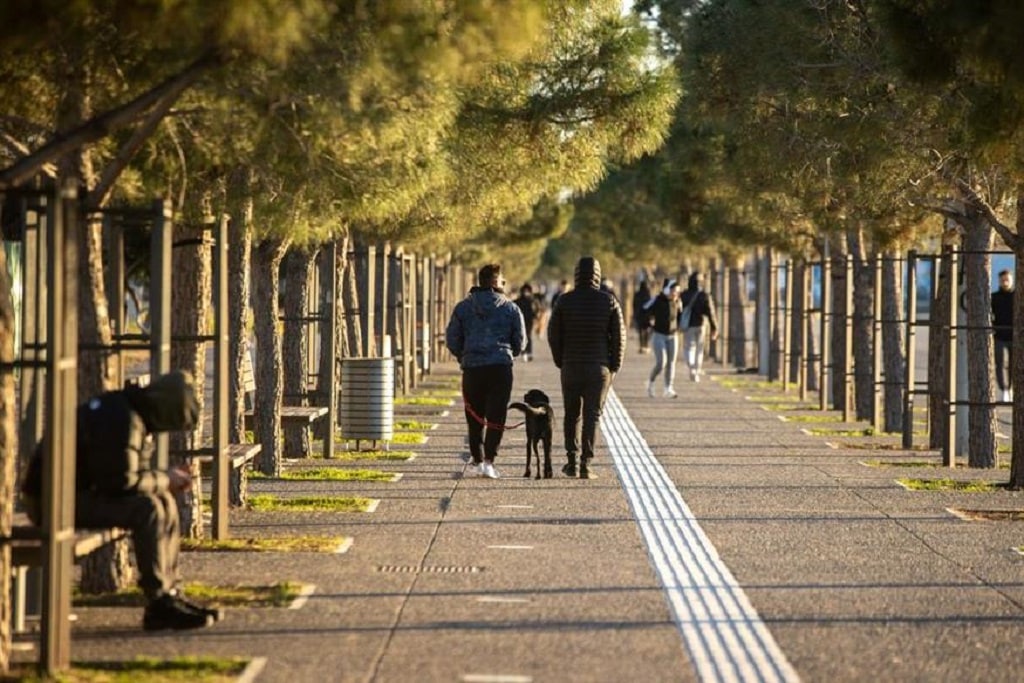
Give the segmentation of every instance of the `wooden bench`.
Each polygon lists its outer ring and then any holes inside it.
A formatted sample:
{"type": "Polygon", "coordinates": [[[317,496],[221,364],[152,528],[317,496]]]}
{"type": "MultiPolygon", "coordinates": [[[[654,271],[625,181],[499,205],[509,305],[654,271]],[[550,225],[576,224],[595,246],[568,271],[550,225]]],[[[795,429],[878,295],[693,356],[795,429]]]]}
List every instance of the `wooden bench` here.
{"type": "MultiPolygon", "coordinates": [[[[262,448],[260,444],[229,444],[226,448],[226,455],[229,459],[230,467],[229,493],[231,505],[237,507],[244,506],[247,496],[247,466],[251,464],[262,448]]],[[[213,455],[200,455],[194,457],[201,463],[213,463],[213,455]]]]}
{"type": "MultiPolygon", "coordinates": [[[[18,633],[26,632],[27,570],[32,567],[42,566],[43,540],[42,529],[32,524],[26,513],[15,513],[11,535],[7,537],[0,537],[0,545],[7,544],[11,549],[11,563],[13,571],[13,582],[11,598],[13,632],[18,633]]],[[[76,529],[73,556],[75,560],[83,558],[103,547],[128,535],[128,531],[120,528],[108,529],[76,529]]]]}
{"type": "MultiPolygon", "coordinates": [[[[321,406],[281,406],[281,418],[282,426],[310,427],[314,423],[328,414],[329,408],[321,406]]],[[[246,429],[253,430],[255,422],[255,415],[253,409],[256,386],[252,362],[250,355],[245,353],[242,364],[242,383],[246,401],[245,424],[246,429]]]]}

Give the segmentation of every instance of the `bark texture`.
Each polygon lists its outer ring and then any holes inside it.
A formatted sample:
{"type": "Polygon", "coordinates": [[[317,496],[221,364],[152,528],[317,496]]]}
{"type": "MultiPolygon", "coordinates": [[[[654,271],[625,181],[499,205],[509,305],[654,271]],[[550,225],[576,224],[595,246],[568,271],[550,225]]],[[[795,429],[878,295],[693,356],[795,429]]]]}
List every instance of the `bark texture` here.
{"type": "Polygon", "coordinates": [[[847,310],[846,301],[846,289],[848,285],[846,275],[846,245],[838,240],[831,245],[831,294],[832,298],[831,341],[832,370],[831,374],[832,392],[832,409],[842,410],[845,397],[845,390],[847,379],[844,374],[847,350],[846,345],[847,310]]]}
{"type": "Polygon", "coordinates": [[[229,321],[228,325],[230,362],[229,369],[229,442],[234,443],[245,443],[245,421],[246,401],[244,375],[246,370],[252,366],[249,345],[249,337],[252,320],[250,304],[253,201],[251,186],[253,178],[250,168],[235,169],[229,178],[227,189],[227,206],[231,219],[228,231],[229,321]]]}
{"type": "MultiPolygon", "coordinates": [[[[283,259],[284,298],[283,351],[284,390],[283,399],[284,405],[299,406],[309,405],[308,396],[309,387],[307,365],[311,350],[309,346],[310,281],[317,251],[304,249],[290,249],[283,259]]],[[[289,426],[284,429],[284,453],[291,457],[308,457],[310,453],[309,429],[304,426],[289,426]]]]}
{"type": "Polygon", "coordinates": [[[873,376],[873,346],[872,342],[874,278],[872,265],[864,242],[862,230],[858,229],[849,233],[848,249],[854,258],[854,308],[852,324],[853,328],[854,386],[856,414],[857,419],[870,420],[872,415],[874,395],[873,376]]]}
{"type": "Polygon", "coordinates": [[[253,292],[254,328],[256,343],[255,379],[256,383],[254,414],[256,440],[262,447],[258,459],[260,471],[269,476],[279,476],[281,472],[281,398],[283,391],[283,376],[281,338],[278,325],[279,313],[279,283],[278,274],[281,261],[288,247],[288,242],[279,240],[265,240],[254,248],[252,266],[254,287],[253,292]]]}
{"type": "Polygon", "coordinates": [[[994,345],[990,328],[991,322],[990,284],[991,280],[991,255],[983,252],[991,251],[993,244],[993,229],[980,215],[971,214],[965,219],[964,253],[964,297],[962,305],[966,307],[967,364],[969,412],[969,442],[968,464],[971,468],[996,468],[996,410],[991,404],[993,396],[993,361],[994,345]]]}
{"type": "MultiPolygon", "coordinates": [[[[16,421],[17,407],[15,403],[14,376],[12,372],[0,370],[0,536],[9,536],[12,528],[17,455],[16,421]]],[[[9,670],[12,638],[11,584],[12,573],[10,545],[0,543],[0,674],[9,670]]],[[[6,364],[14,361],[14,343],[15,321],[11,281],[8,274],[5,250],[0,245],[0,363],[6,364]]]]}
{"type": "Polygon", "coordinates": [[[903,282],[902,261],[898,260],[899,254],[894,250],[885,254],[882,260],[882,278],[883,282],[882,301],[882,336],[883,370],[885,379],[884,392],[884,431],[889,432],[900,432],[903,428],[903,396],[905,367],[904,338],[905,323],[900,322],[903,318],[903,282]]]}
{"type": "Polygon", "coordinates": [[[947,418],[945,399],[948,387],[947,369],[949,361],[948,347],[949,301],[952,290],[950,279],[950,265],[947,258],[943,258],[938,261],[938,266],[933,273],[936,283],[935,295],[930,304],[928,352],[928,379],[929,448],[941,449],[945,442],[947,418]]]}

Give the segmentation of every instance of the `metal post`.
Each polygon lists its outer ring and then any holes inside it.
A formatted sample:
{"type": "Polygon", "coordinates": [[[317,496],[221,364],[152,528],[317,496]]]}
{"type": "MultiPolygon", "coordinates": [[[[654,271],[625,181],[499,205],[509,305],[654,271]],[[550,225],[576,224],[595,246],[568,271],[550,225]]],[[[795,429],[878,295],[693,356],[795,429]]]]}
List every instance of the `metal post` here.
{"type": "MultiPolygon", "coordinates": [[[[151,238],[150,297],[150,373],[152,381],[170,371],[171,355],[171,291],[172,245],[173,227],[171,202],[166,200],[156,200],[153,205],[154,220],[151,238]]],[[[157,469],[166,470],[169,466],[169,442],[167,433],[154,434],[154,456],[157,469]]]]}
{"type": "Polygon", "coordinates": [[[230,355],[229,334],[228,231],[229,216],[222,215],[213,235],[213,280],[214,316],[213,439],[213,457],[212,498],[214,502],[212,514],[212,536],[218,540],[229,538],[228,523],[230,464],[228,460],[229,426],[229,373],[230,355]]]}
{"type": "Polygon", "coordinates": [[[883,368],[882,337],[882,290],[883,286],[882,267],[883,256],[879,254],[873,260],[874,292],[872,330],[872,354],[873,358],[872,379],[873,394],[871,423],[876,433],[880,433],[883,428],[883,368]]]}
{"type": "Polygon", "coordinates": [[[917,288],[917,254],[916,250],[909,250],[907,257],[907,270],[905,308],[906,315],[904,393],[902,445],[906,450],[913,447],[914,402],[916,386],[915,369],[916,358],[917,288]]]}
{"type": "MultiPolygon", "coordinates": [[[[112,336],[116,343],[126,332],[125,325],[124,296],[125,269],[124,258],[124,233],[122,227],[118,225],[112,216],[104,214],[103,219],[103,229],[104,240],[108,248],[108,256],[106,260],[105,283],[112,336]]],[[[124,353],[119,349],[114,358],[115,386],[120,388],[124,381],[124,353]]]]}
{"type": "Polygon", "coordinates": [[[820,306],[819,393],[819,408],[822,412],[828,409],[829,402],[830,378],[833,367],[831,331],[832,307],[831,266],[830,243],[827,235],[824,240],[820,273],[821,281],[820,294],[821,298],[820,306]]]}
{"type": "Polygon", "coordinates": [[[843,407],[843,422],[849,422],[852,418],[851,411],[854,400],[853,392],[854,388],[853,363],[853,327],[855,316],[854,303],[855,262],[852,254],[846,254],[846,282],[845,297],[846,301],[845,354],[843,361],[844,390],[843,407]]]}
{"type": "Polygon", "coordinates": [[[71,639],[70,624],[73,569],[75,486],[78,314],[78,297],[77,188],[69,183],[61,188],[59,199],[51,207],[50,217],[47,221],[48,284],[47,291],[47,327],[52,333],[48,345],[46,391],[49,425],[44,438],[43,582],[42,624],[40,668],[49,676],[69,668],[71,639]]]}
{"type": "Polygon", "coordinates": [[[944,250],[949,261],[949,307],[947,380],[946,395],[947,416],[946,433],[943,445],[943,465],[952,468],[956,466],[957,444],[957,407],[956,403],[957,389],[957,355],[958,333],[957,327],[958,313],[959,254],[953,249],[948,247],[944,250]]]}
{"type": "Polygon", "coordinates": [[[756,293],[757,293],[755,318],[757,322],[757,352],[758,372],[762,375],[768,376],[770,372],[771,332],[771,251],[767,248],[758,249],[756,293]]]}
{"type": "Polygon", "coordinates": [[[338,261],[338,240],[331,240],[325,247],[321,257],[326,259],[331,265],[330,271],[331,275],[327,281],[319,283],[326,295],[321,298],[327,309],[320,311],[322,325],[328,325],[328,333],[320,336],[326,339],[326,347],[320,351],[330,360],[327,365],[330,369],[326,378],[321,378],[326,388],[326,398],[328,411],[325,417],[326,423],[323,451],[324,459],[334,458],[336,428],[338,420],[338,399],[339,389],[337,380],[338,376],[337,362],[338,354],[338,339],[337,300],[340,295],[340,282],[336,265],[338,261]]]}
{"type": "Polygon", "coordinates": [[[809,322],[811,298],[810,294],[812,267],[810,263],[804,262],[801,268],[801,308],[798,327],[798,339],[800,339],[800,355],[797,359],[799,398],[801,402],[807,401],[807,395],[809,379],[809,368],[811,361],[811,341],[809,333],[809,322]]]}
{"type": "Polygon", "coordinates": [[[721,305],[722,315],[718,322],[719,324],[719,342],[720,354],[719,359],[723,369],[730,363],[729,333],[730,325],[731,307],[732,303],[731,300],[730,281],[732,270],[723,262],[721,282],[721,289],[722,301],[721,305]]]}
{"type": "Polygon", "coordinates": [[[788,391],[790,380],[790,374],[792,335],[792,320],[793,286],[794,282],[792,258],[788,258],[786,264],[784,308],[783,312],[782,349],[782,362],[780,366],[782,381],[783,391],[788,391]]]}

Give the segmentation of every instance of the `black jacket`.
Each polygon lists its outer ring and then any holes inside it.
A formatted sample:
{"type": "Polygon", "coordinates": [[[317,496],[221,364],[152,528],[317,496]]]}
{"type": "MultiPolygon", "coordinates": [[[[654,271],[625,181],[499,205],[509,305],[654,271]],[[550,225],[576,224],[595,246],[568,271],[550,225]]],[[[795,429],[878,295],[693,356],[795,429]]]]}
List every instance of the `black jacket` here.
{"type": "Polygon", "coordinates": [[[575,288],[560,296],[552,312],[548,332],[548,339],[555,365],[560,368],[566,363],[596,363],[607,366],[611,372],[618,372],[624,359],[626,336],[621,308],[616,298],[612,294],[600,290],[600,272],[584,271],[577,273],[575,288]]]}
{"type": "Polygon", "coordinates": [[[709,323],[712,332],[717,332],[717,321],[713,306],[711,305],[710,296],[703,290],[694,288],[685,290],[681,297],[681,301],[683,308],[693,302],[687,329],[701,327],[706,319],[709,323]]]}
{"type": "Polygon", "coordinates": [[[666,335],[676,334],[679,328],[679,318],[682,308],[680,298],[673,299],[660,292],[645,311],[649,319],[653,319],[653,331],[666,335]]]}
{"type": "Polygon", "coordinates": [[[1006,291],[1001,289],[991,293],[991,301],[994,336],[996,340],[1012,342],[1013,336],[1013,290],[1006,291]]]}

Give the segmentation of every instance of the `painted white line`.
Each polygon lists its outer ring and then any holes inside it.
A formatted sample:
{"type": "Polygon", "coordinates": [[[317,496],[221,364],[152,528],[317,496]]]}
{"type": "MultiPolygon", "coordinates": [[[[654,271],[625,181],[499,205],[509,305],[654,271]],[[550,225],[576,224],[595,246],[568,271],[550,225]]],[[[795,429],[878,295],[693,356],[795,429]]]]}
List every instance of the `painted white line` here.
{"type": "Polygon", "coordinates": [[[289,606],[288,609],[295,610],[301,609],[307,603],[310,596],[315,592],[316,588],[315,584],[305,584],[298,595],[289,606]]]}
{"type": "Polygon", "coordinates": [[[492,549],[520,550],[529,550],[535,547],[531,545],[488,545],[487,548],[492,549]]]}
{"type": "Polygon", "coordinates": [[[666,599],[700,681],[735,681],[796,682],[799,678],[736,580],[722,560],[673,483],[628,415],[613,389],[609,394],[601,421],[601,429],[656,572],[666,593],[666,599]]]}
{"type": "Polygon", "coordinates": [[[791,421],[786,417],[778,414],[777,419],[782,422],[787,422],[791,421]]]}
{"type": "Polygon", "coordinates": [[[467,674],[460,679],[465,683],[532,683],[534,679],[532,676],[501,674],[467,674]]]}
{"type": "Polygon", "coordinates": [[[266,657],[257,657],[252,659],[237,679],[235,683],[253,683],[265,667],[268,660],[266,657]]]}
{"type": "Polygon", "coordinates": [[[370,501],[365,511],[365,512],[370,513],[375,512],[378,507],[380,503],[380,499],[370,499],[370,501]]]}
{"type": "Polygon", "coordinates": [[[392,483],[399,481],[404,477],[404,473],[394,473],[393,472],[392,477],[389,481],[392,483]]]}
{"type": "Polygon", "coordinates": [[[531,600],[524,598],[519,598],[495,596],[482,596],[476,598],[477,602],[486,603],[529,603],[531,600]]]}
{"type": "Polygon", "coordinates": [[[511,504],[507,505],[498,505],[494,507],[501,509],[533,509],[534,505],[520,505],[511,504]]]}
{"type": "Polygon", "coordinates": [[[334,554],[343,554],[347,552],[352,546],[354,541],[353,537],[345,537],[334,552],[334,554]]]}

